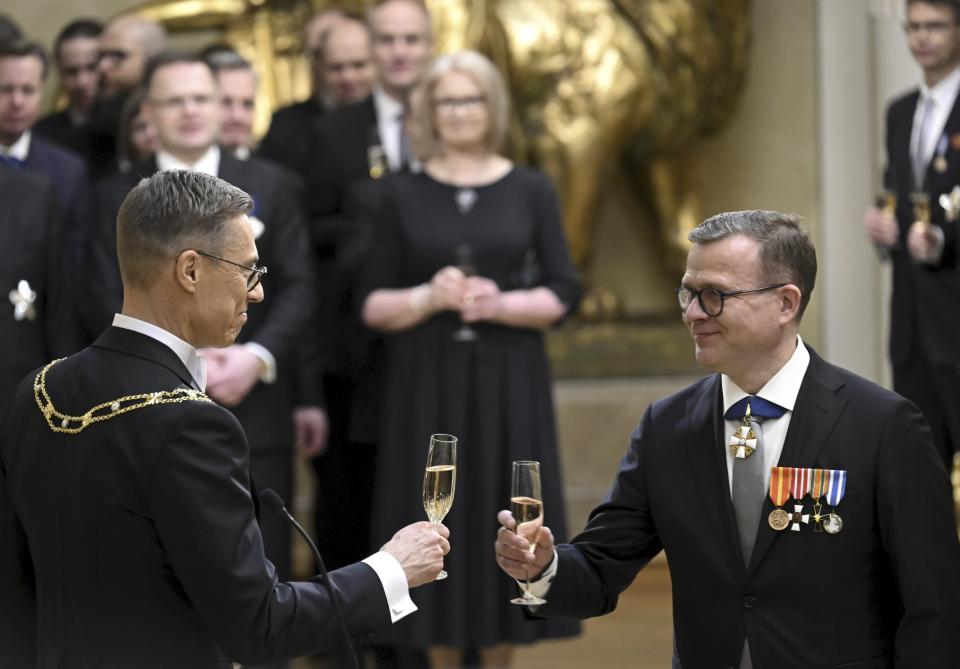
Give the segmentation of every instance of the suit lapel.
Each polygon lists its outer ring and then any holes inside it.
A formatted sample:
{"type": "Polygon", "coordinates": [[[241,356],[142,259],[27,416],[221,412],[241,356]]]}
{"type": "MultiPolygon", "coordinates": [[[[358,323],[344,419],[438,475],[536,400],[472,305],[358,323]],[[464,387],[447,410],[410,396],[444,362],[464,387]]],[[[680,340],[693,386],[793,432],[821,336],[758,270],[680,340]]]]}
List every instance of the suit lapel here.
{"type": "MultiPolygon", "coordinates": [[[[910,189],[903,188],[901,192],[915,192],[921,187],[913,183],[914,179],[910,151],[910,144],[913,122],[913,117],[919,97],[919,91],[914,91],[902,104],[897,107],[898,117],[891,119],[890,130],[891,134],[890,145],[891,154],[889,158],[892,163],[898,166],[895,172],[898,176],[897,181],[906,178],[911,185],[910,189]]],[[[904,203],[908,208],[910,203],[904,203]]]]}
{"type": "Polygon", "coordinates": [[[719,547],[733,574],[744,574],[744,564],[738,544],[736,527],[730,493],[725,453],[723,449],[724,432],[723,427],[720,375],[713,375],[702,387],[700,391],[688,400],[683,422],[677,432],[687,440],[690,465],[706,516],[715,535],[719,547]]]}
{"type": "MultiPolygon", "coordinates": [[[[938,138],[937,150],[934,151],[933,157],[937,157],[939,147],[943,137],[947,138],[946,150],[943,155],[947,157],[955,152],[950,139],[960,128],[960,95],[957,95],[950,113],[938,138]]],[[[926,167],[926,182],[928,186],[927,191],[933,194],[951,190],[953,183],[942,183],[948,175],[937,171],[933,167],[933,160],[926,167]]],[[[950,182],[949,177],[945,181],[950,182]]]]}
{"type": "MultiPolygon", "coordinates": [[[[846,405],[846,400],[836,394],[843,384],[839,376],[834,373],[831,367],[807,346],[810,356],[810,362],[799,391],[782,451],[777,465],[781,466],[810,468],[815,466],[827,441],[846,405]]],[[[748,571],[752,573],[781,532],[773,530],[765,520],[774,507],[768,495],[761,513],[761,523],[748,571]]]]}

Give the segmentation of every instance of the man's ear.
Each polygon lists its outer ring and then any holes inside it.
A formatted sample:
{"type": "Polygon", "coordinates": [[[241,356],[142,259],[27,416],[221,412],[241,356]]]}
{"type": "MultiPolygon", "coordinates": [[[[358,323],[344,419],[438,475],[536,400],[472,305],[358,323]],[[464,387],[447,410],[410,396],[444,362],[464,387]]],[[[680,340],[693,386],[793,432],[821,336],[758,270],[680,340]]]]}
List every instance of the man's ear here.
{"type": "Polygon", "coordinates": [[[797,320],[799,315],[802,296],[800,289],[794,284],[788,284],[778,289],[781,306],[781,319],[785,322],[797,320]]]}
{"type": "Polygon", "coordinates": [[[194,250],[184,250],[177,258],[175,265],[175,277],[177,284],[186,291],[191,294],[197,291],[200,278],[200,257],[194,250]]]}

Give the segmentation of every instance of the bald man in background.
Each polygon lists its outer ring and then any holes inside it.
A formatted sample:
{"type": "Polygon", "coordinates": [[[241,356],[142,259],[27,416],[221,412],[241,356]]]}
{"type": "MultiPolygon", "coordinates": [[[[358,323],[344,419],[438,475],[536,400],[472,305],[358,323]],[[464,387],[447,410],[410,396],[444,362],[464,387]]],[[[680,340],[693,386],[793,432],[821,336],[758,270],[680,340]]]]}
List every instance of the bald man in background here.
{"type": "Polygon", "coordinates": [[[113,19],[107,23],[100,37],[98,54],[100,82],[100,90],[93,108],[90,126],[94,148],[90,163],[91,170],[97,177],[116,171],[116,149],[121,111],[128,96],[141,82],[147,61],[167,48],[168,40],[166,31],[161,24],[138,16],[124,15],[113,19]]]}
{"type": "Polygon", "coordinates": [[[344,13],[337,9],[328,9],[314,15],[305,25],[303,38],[304,50],[310,65],[312,84],[312,93],[307,99],[277,110],[273,115],[269,129],[258,150],[258,156],[277,162],[299,173],[309,159],[309,150],[305,138],[311,134],[315,122],[336,105],[326,88],[321,59],[321,47],[324,36],[345,19],[344,13]]]}

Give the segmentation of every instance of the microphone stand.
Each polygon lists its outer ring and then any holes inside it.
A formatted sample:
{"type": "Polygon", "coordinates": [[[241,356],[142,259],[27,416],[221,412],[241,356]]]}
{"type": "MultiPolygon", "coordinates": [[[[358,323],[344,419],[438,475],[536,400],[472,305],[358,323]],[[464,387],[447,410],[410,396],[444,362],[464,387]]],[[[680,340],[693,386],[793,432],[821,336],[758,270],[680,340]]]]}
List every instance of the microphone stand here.
{"type": "Polygon", "coordinates": [[[321,575],[323,586],[327,592],[337,617],[352,663],[353,669],[359,669],[358,658],[338,600],[333,592],[327,570],[320,554],[315,544],[305,530],[288,511],[281,497],[271,489],[264,489],[259,495],[260,499],[269,510],[274,513],[282,513],[306,542],[311,550],[321,575]]]}

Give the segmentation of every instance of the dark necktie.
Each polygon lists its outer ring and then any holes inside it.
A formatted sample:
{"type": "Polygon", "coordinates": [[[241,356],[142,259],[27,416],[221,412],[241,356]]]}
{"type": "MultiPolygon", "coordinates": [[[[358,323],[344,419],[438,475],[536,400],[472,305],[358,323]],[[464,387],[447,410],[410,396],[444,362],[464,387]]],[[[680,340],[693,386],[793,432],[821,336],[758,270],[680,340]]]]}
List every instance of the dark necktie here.
{"type": "MultiPolygon", "coordinates": [[[[732,499],[740,544],[745,566],[749,564],[752,553],[759,524],[766,491],[764,484],[764,468],[776,463],[767,464],[763,440],[762,424],[765,420],[779,418],[786,412],[785,408],[757,396],[750,396],[742,399],[733,405],[723,416],[728,420],[745,420],[748,404],[750,408],[750,424],[756,436],[756,450],[747,458],[734,458],[732,489],[732,499]]],[[[739,669],[752,669],[752,661],[747,641],[745,639],[739,669]]]]}
{"type": "Polygon", "coordinates": [[[415,159],[410,140],[406,127],[406,113],[403,112],[397,116],[398,122],[400,161],[399,171],[404,172],[410,171],[415,159]]]}

